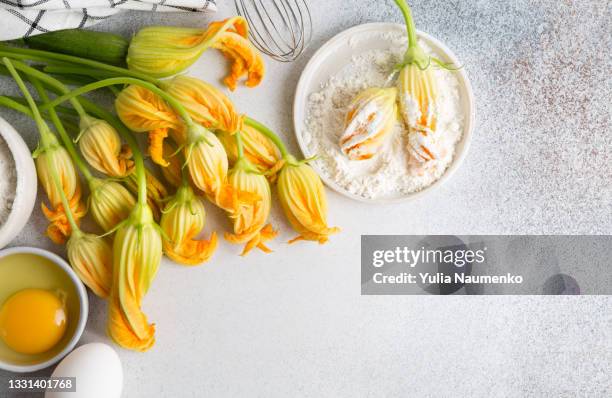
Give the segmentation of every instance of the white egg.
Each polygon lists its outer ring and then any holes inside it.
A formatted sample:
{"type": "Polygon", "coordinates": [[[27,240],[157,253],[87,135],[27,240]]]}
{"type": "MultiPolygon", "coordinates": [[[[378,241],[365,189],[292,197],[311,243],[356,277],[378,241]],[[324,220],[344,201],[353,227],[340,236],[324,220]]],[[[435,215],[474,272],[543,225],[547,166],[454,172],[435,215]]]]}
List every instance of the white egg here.
{"type": "Polygon", "coordinates": [[[52,377],[76,377],[76,392],[47,392],[44,398],[120,398],[122,389],[123,377],[121,362],[115,350],[105,343],[90,343],[79,347],[73,351],[62,360],[53,372],[52,377]]]}

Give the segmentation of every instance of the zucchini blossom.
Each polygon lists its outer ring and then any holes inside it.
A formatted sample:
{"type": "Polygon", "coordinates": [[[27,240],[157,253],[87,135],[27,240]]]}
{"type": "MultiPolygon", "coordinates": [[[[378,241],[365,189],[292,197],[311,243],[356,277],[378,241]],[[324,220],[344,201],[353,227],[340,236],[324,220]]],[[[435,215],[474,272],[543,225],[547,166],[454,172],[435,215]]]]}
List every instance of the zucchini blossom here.
{"type": "Polygon", "coordinates": [[[317,241],[321,244],[327,242],[330,235],[339,232],[339,228],[327,226],[327,203],[325,191],[319,176],[314,171],[305,161],[298,161],[289,154],[279,174],[277,183],[278,189],[278,194],[283,210],[291,225],[300,235],[294,239],[290,243],[300,240],[306,240],[317,241]]]}
{"type": "Polygon", "coordinates": [[[263,77],[265,67],[261,55],[248,39],[248,25],[244,17],[234,17],[222,21],[211,23],[207,29],[161,26],[144,27],[133,37],[128,50],[127,62],[129,69],[150,75],[154,77],[167,77],[175,75],[183,71],[193,64],[205,50],[212,47],[221,51],[232,63],[230,73],[224,80],[225,84],[232,90],[236,88],[238,80],[246,75],[247,79],[245,83],[248,87],[253,87],[258,85],[263,77]]]}
{"type": "Polygon", "coordinates": [[[102,298],[107,298],[111,290],[113,262],[112,250],[105,238],[91,234],[78,231],[71,236],[67,244],[67,256],[72,267],[83,282],[98,296],[102,298]]]}
{"type": "Polygon", "coordinates": [[[222,92],[213,86],[199,79],[183,75],[175,77],[168,81],[163,82],[164,91],[165,91],[181,103],[186,109],[194,121],[211,130],[219,130],[230,133],[233,133],[240,129],[242,122],[241,118],[230,99],[222,92]]]}
{"type": "Polygon", "coordinates": [[[270,224],[266,224],[271,208],[271,191],[269,183],[265,176],[257,172],[255,168],[249,164],[246,158],[241,158],[230,172],[228,182],[236,191],[248,193],[252,198],[246,203],[240,204],[235,211],[227,212],[233,224],[233,233],[225,233],[225,239],[233,243],[246,243],[241,255],[243,256],[256,247],[267,253],[272,252],[264,243],[274,238],[277,234],[270,224]]]}
{"type": "Polygon", "coordinates": [[[436,58],[427,55],[418,42],[416,31],[410,8],[404,0],[395,0],[405,19],[408,38],[408,48],[400,65],[398,65],[399,73],[399,84],[398,82],[401,114],[409,130],[408,145],[408,151],[417,162],[424,162],[437,159],[438,148],[437,124],[440,110],[437,103],[438,99],[438,89],[434,69],[434,65],[446,69],[453,69],[453,67],[436,58]]]}
{"type": "Polygon", "coordinates": [[[227,182],[228,166],[228,160],[227,155],[223,146],[217,137],[211,132],[202,126],[194,124],[189,132],[188,142],[185,148],[185,152],[186,166],[193,184],[207,196],[210,201],[219,207],[227,211],[234,211],[243,199],[241,192],[237,191],[227,182]]]}
{"type": "Polygon", "coordinates": [[[162,239],[158,227],[155,223],[150,208],[139,203],[134,209],[126,222],[119,227],[115,235],[113,249],[113,280],[109,305],[109,318],[107,328],[109,336],[119,345],[125,348],[138,351],[145,351],[153,346],[155,339],[155,328],[153,324],[149,324],[146,316],[141,309],[142,299],[147,292],[157,272],[162,256],[162,239]]]}
{"type": "Polygon", "coordinates": [[[196,265],[208,261],[214,252],[217,244],[217,238],[216,233],[212,233],[210,240],[195,240],[196,236],[200,234],[205,225],[206,213],[203,202],[194,193],[190,185],[186,184],[179,188],[176,194],[168,203],[161,218],[160,227],[164,231],[163,248],[166,255],[171,259],[179,263],[187,265],[196,265]]]}
{"type": "Polygon", "coordinates": [[[181,144],[185,141],[183,124],[179,117],[169,105],[161,98],[150,90],[137,85],[130,85],[121,91],[115,102],[115,107],[117,114],[123,123],[130,129],[135,132],[148,133],[149,139],[149,153],[153,161],[163,167],[167,167],[168,163],[164,158],[163,147],[164,140],[171,132],[176,142],[181,144]]]}
{"type": "Polygon", "coordinates": [[[49,200],[51,207],[43,203],[41,205],[43,213],[50,222],[47,230],[47,234],[51,240],[58,244],[63,244],[70,235],[72,230],[66,214],[66,210],[62,202],[60,188],[64,193],[68,201],[70,209],[76,223],[86,214],[86,210],[81,201],[81,184],[74,164],[67,150],[59,144],[55,135],[47,130],[46,135],[48,142],[47,146],[37,149],[34,154],[37,173],[39,180],[45,191],[49,200]],[[61,186],[57,186],[54,181],[50,164],[58,174],[61,186]]]}
{"type": "Polygon", "coordinates": [[[117,182],[109,180],[93,179],[90,184],[90,192],[89,205],[92,217],[104,232],[109,232],[116,226],[127,218],[136,204],[136,200],[130,192],[123,186],[117,182]]]}
{"type": "Polygon", "coordinates": [[[98,171],[112,177],[123,178],[132,172],[134,165],[133,161],[131,160],[132,154],[128,145],[122,145],[119,134],[107,121],[89,116],[85,115],[80,120],[79,148],[89,165],[98,171]]]}

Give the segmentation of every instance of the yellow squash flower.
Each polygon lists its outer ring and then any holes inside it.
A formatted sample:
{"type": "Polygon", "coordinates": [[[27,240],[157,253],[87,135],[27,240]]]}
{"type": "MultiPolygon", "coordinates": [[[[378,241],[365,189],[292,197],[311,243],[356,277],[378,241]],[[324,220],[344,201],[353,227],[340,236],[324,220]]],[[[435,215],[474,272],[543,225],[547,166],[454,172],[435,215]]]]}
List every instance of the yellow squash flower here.
{"type": "Polygon", "coordinates": [[[267,253],[272,252],[264,243],[274,238],[277,234],[270,224],[266,224],[271,208],[271,192],[269,183],[265,176],[258,173],[244,158],[239,160],[229,175],[228,182],[236,191],[248,193],[253,198],[247,203],[241,203],[235,211],[227,212],[233,224],[233,233],[225,233],[225,239],[233,243],[246,243],[241,255],[245,255],[255,247],[267,253]]]}
{"type": "Polygon", "coordinates": [[[188,111],[193,120],[207,128],[213,130],[218,130],[233,133],[240,129],[242,122],[241,118],[230,99],[218,89],[211,85],[199,79],[183,75],[175,77],[168,81],[164,82],[163,86],[165,91],[180,102],[188,111]]]}
{"type": "Polygon", "coordinates": [[[191,129],[188,144],[185,149],[186,164],[191,178],[196,187],[206,194],[209,199],[219,207],[226,208],[231,202],[233,194],[231,187],[227,184],[228,162],[227,155],[223,146],[217,137],[212,133],[203,127],[196,125],[191,129]]]}
{"type": "Polygon", "coordinates": [[[162,256],[162,240],[157,226],[155,225],[151,211],[147,206],[137,205],[126,223],[117,230],[114,241],[113,250],[113,279],[109,307],[109,318],[107,328],[109,336],[119,345],[125,348],[138,351],[145,351],[153,346],[155,339],[155,328],[153,324],[149,324],[146,316],[141,310],[142,299],[147,292],[157,272],[162,256]]]}
{"type": "Polygon", "coordinates": [[[62,189],[69,203],[75,222],[79,223],[80,219],[85,216],[86,210],[81,201],[81,190],[80,181],[74,164],[67,150],[58,143],[57,138],[49,133],[50,144],[47,150],[38,151],[34,152],[37,174],[40,182],[49,200],[51,208],[42,202],[41,206],[44,214],[50,222],[47,230],[47,234],[51,240],[58,244],[63,244],[72,232],[61,199],[59,187],[55,185],[48,161],[56,171],[59,177],[62,189]]]}
{"type": "Polygon", "coordinates": [[[106,121],[88,116],[84,116],[80,122],[80,130],[79,147],[86,161],[95,169],[109,176],[120,178],[124,177],[131,173],[134,165],[130,148],[126,145],[122,145],[119,133],[106,121]]]}
{"type": "Polygon", "coordinates": [[[91,181],[90,188],[91,192],[89,205],[92,217],[97,224],[101,227],[104,232],[108,232],[121,222],[128,218],[136,203],[136,201],[132,194],[123,186],[119,183],[114,181],[96,179],[91,181]]]}
{"type": "Polygon", "coordinates": [[[38,153],[35,153],[38,178],[46,193],[51,205],[55,207],[61,204],[61,198],[59,188],[54,183],[51,171],[47,163],[49,159],[59,176],[63,191],[68,199],[72,198],[78,190],[80,186],[79,180],[75,166],[67,150],[61,146],[54,135],[49,135],[51,143],[48,150],[44,150],[38,153]]]}
{"type": "MultiPolygon", "coordinates": [[[[280,160],[280,154],[277,148],[272,141],[259,131],[251,126],[243,125],[241,132],[243,144],[244,155],[250,163],[256,167],[259,172],[265,173],[272,169],[280,160]]],[[[237,161],[238,153],[235,137],[234,135],[226,132],[219,132],[218,137],[222,143],[226,150],[229,160],[232,165],[237,161]]]]}
{"type": "Polygon", "coordinates": [[[129,69],[147,74],[154,77],[166,77],[174,75],[183,71],[193,64],[200,56],[208,43],[205,39],[204,30],[195,28],[164,26],[151,26],[140,29],[132,39],[128,50],[127,61],[129,69]]]}
{"type": "Polygon", "coordinates": [[[174,140],[181,144],[185,141],[182,122],[170,106],[164,100],[148,89],[135,85],[131,85],[121,91],[115,102],[115,107],[117,114],[123,123],[130,129],[136,132],[147,132],[149,135],[149,154],[154,162],[164,167],[167,166],[167,162],[164,158],[163,149],[163,141],[172,132],[174,140]]]}
{"type": "Polygon", "coordinates": [[[112,281],[113,257],[111,247],[104,238],[91,234],[85,233],[79,232],[72,235],[67,244],[67,256],[72,267],[83,282],[98,296],[102,298],[107,298],[110,292],[112,281]]]}
{"type": "Polygon", "coordinates": [[[397,88],[370,88],[359,94],[351,103],[345,120],[344,131],[340,139],[341,150],[352,160],[362,160],[371,158],[379,151],[386,138],[392,130],[397,117],[397,108],[396,104],[397,88]]]}
{"type": "Polygon", "coordinates": [[[320,178],[309,165],[304,162],[299,162],[290,156],[280,172],[277,181],[279,199],[285,214],[293,228],[301,235],[294,239],[290,243],[300,240],[309,240],[324,243],[328,241],[329,235],[336,233],[340,230],[335,227],[330,228],[327,224],[327,203],[325,191],[320,178]]]}
{"type": "Polygon", "coordinates": [[[163,238],[163,246],[165,254],[171,259],[179,263],[187,265],[196,265],[208,261],[214,252],[217,244],[217,238],[216,233],[212,233],[210,240],[196,240],[195,238],[204,228],[206,217],[204,205],[187,184],[179,188],[175,196],[168,204],[162,215],[160,225],[165,234],[163,238]]]}
{"type": "Polygon", "coordinates": [[[154,77],[166,77],[175,75],[186,69],[194,63],[206,49],[213,47],[220,50],[232,63],[230,74],[224,80],[230,89],[234,90],[239,79],[247,75],[246,85],[250,87],[258,85],[264,75],[264,65],[262,56],[248,40],[248,28],[246,20],[241,17],[234,17],[223,21],[211,23],[207,30],[192,28],[157,26],[147,27],[140,30],[132,39],[128,52],[127,61],[128,67],[132,70],[144,73],[154,77]]]}
{"type": "MultiPolygon", "coordinates": [[[[155,221],[159,220],[161,216],[161,211],[165,205],[165,201],[169,194],[163,183],[147,169],[145,168],[147,193],[147,203],[153,214],[155,221]]],[[[124,181],[124,183],[128,189],[136,196],[138,192],[138,182],[136,173],[134,172],[127,177],[124,181]]]]}

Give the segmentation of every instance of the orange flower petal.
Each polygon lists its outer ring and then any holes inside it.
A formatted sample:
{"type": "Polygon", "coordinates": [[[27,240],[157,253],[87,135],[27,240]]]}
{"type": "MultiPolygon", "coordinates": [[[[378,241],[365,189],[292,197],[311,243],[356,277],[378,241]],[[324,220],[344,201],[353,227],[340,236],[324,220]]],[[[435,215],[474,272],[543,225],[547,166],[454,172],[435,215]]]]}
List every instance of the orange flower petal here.
{"type": "Polygon", "coordinates": [[[234,17],[219,22],[211,23],[206,33],[206,39],[211,41],[211,46],[221,51],[232,63],[230,73],[223,81],[232,91],[235,90],[238,81],[245,75],[247,75],[246,86],[251,87],[257,86],[261,81],[265,72],[265,68],[261,54],[248,40],[248,25],[245,19],[241,17],[234,17]]]}

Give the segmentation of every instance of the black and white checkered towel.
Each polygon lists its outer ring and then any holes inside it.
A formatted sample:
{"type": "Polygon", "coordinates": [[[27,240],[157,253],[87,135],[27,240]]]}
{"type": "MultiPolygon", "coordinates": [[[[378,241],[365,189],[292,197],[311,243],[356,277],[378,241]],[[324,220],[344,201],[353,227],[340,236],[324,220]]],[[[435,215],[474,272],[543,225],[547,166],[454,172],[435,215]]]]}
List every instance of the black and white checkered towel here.
{"type": "Polygon", "coordinates": [[[141,10],[171,12],[216,12],[216,0],[0,0],[0,41],[25,37],[56,30],[90,26],[123,10],[141,10]]]}

